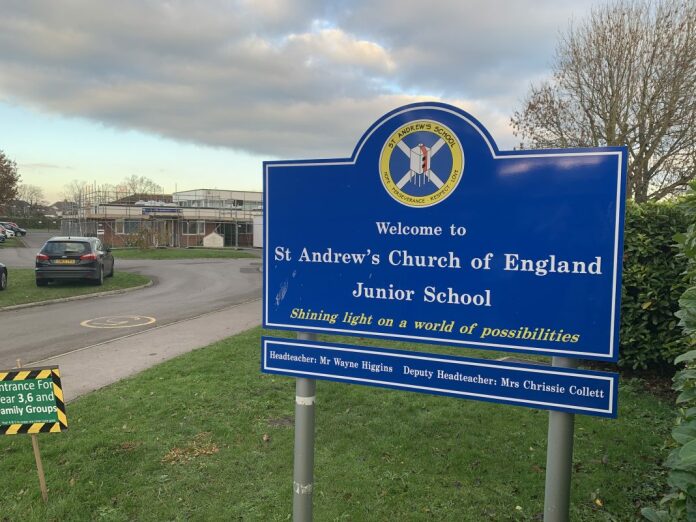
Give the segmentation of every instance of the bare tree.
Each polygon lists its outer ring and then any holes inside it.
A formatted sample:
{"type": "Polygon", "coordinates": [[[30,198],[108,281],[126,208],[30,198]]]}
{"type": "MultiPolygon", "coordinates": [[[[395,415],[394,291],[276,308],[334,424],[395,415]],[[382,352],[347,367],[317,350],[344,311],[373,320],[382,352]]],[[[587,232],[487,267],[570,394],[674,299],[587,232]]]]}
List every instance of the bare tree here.
{"type": "Polygon", "coordinates": [[[63,185],[63,198],[65,202],[63,212],[67,215],[77,215],[80,209],[84,208],[86,204],[86,197],[90,188],[89,184],[74,179],[66,185],[63,185]]]}
{"type": "Polygon", "coordinates": [[[134,195],[138,194],[149,195],[160,194],[164,190],[161,186],[152,180],[144,176],[131,175],[130,177],[125,178],[117,187],[124,190],[129,194],[134,195]]]}
{"type": "Polygon", "coordinates": [[[17,198],[27,203],[32,211],[44,203],[44,196],[43,191],[39,186],[28,184],[23,184],[19,186],[18,191],[17,198]]]}
{"type": "Polygon", "coordinates": [[[3,205],[15,199],[17,195],[18,185],[20,180],[20,176],[17,171],[16,163],[8,158],[0,149],[0,205],[3,205]]]}
{"type": "Polygon", "coordinates": [[[82,206],[85,195],[89,189],[89,185],[83,181],[73,180],[68,185],[64,185],[62,194],[65,201],[69,203],[73,203],[79,206],[82,206]]]}
{"type": "Polygon", "coordinates": [[[629,155],[627,196],[637,201],[656,200],[684,189],[696,172],[696,3],[692,0],[661,0],[651,3],[622,1],[594,9],[588,18],[562,35],[556,51],[553,75],[551,79],[531,88],[521,110],[515,112],[511,120],[515,134],[521,138],[523,148],[543,148],[628,145],[629,155]]]}

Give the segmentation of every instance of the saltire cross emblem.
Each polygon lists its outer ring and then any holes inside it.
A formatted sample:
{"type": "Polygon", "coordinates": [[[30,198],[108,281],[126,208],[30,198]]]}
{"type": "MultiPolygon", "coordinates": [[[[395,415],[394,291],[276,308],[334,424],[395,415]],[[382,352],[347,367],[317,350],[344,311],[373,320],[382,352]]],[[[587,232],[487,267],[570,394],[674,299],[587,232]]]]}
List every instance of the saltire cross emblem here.
{"type": "Polygon", "coordinates": [[[429,120],[421,120],[401,126],[392,134],[383,147],[380,157],[380,177],[385,188],[392,197],[404,205],[415,207],[426,207],[439,203],[449,196],[460,181],[464,162],[462,149],[458,139],[450,129],[437,122],[429,120]]]}
{"type": "Polygon", "coordinates": [[[396,185],[401,190],[406,183],[410,182],[422,187],[426,182],[431,182],[439,189],[444,185],[443,181],[431,170],[431,159],[446,143],[441,137],[432,147],[426,147],[423,143],[419,143],[416,147],[410,148],[405,144],[403,140],[396,145],[410,160],[410,169],[399,181],[396,185]]]}

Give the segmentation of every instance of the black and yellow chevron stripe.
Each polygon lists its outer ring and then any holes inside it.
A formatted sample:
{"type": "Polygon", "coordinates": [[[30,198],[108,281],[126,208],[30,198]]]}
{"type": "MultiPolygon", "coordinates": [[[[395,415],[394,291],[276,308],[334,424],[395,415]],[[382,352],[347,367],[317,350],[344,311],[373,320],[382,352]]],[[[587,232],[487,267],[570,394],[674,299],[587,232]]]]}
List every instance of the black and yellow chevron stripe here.
{"type": "Polygon", "coordinates": [[[0,382],[5,381],[21,381],[26,380],[51,378],[53,383],[53,391],[57,412],[58,422],[50,423],[34,423],[20,424],[0,425],[0,434],[10,435],[27,433],[29,434],[44,433],[48,432],[53,433],[60,432],[67,429],[67,419],[65,411],[65,406],[60,376],[60,371],[58,367],[53,367],[49,368],[25,368],[8,371],[0,371],[0,382]]]}

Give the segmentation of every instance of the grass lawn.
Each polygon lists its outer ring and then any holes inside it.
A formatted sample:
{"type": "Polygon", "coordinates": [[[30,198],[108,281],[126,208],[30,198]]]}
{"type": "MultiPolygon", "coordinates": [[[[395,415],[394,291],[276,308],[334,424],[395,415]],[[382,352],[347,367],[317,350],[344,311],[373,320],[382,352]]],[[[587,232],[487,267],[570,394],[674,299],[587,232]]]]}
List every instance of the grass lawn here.
{"type": "Polygon", "coordinates": [[[7,306],[43,301],[80,295],[98,293],[112,290],[128,288],[145,284],[149,281],[147,277],[133,273],[119,272],[117,267],[113,278],[105,278],[103,286],[97,286],[85,281],[71,281],[52,283],[46,287],[36,287],[34,269],[22,269],[8,268],[8,285],[5,291],[0,292],[0,308],[7,306]]]}
{"type": "Polygon", "coordinates": [[[15,237],[14,238],[10,238],[6,239],[6,241],[2,243],[0,243],[0,250],[3,248],[23,248],[26,246],[25,245],[19,238],[15,237]]]}
{"type": "MultiPolygon", "coordinates": [[[[256,329],[160,365],[137,376],[81,398],[67,406],[69,430],[60,434],[39,436],[50,491],[47,507],[41,501],[29,437],[17,435],[0,438],[0,456],[4,468],[0,512],[4,520],[202,520],[291,520],[294,395],[294,379],[259,373],[260,329],[256,329]]],[[[314,520],[390,521],[395,520],[479,521],[538,520],[543,507],[547,413],[538,410],[321,381],[317,384],[314,520]]],[[[621,383],[618,421],[577,415],[571,521],[635,520],[641,503],[655,501],[666,484],[659,464],[667,454],[663,446],[672,423],[672,404],[646,392],[638,379],[621,383]]],[[[472,350],[451,349],[444,352],[472,356],[472,350]]]]}
{"type": "Polygon", "coordinates": [[[159,248],[155,249],[114,249],[112,253],[116,259],[129,259],[146,260],[151,259],[155,260],[184,259],[219,258],[260,258],[260,254],[256,255],[246,252],[229,249],[177,248],[159,248]]]}

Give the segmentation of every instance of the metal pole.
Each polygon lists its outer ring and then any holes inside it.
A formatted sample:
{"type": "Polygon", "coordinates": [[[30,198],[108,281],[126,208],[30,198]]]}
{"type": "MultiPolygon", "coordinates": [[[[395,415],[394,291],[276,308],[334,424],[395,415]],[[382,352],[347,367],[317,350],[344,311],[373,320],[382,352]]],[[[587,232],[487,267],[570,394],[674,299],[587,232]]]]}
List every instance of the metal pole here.
{"type": "MultiPolygon", "coordinates": [[[[296,381],[295,432],[293,482],[293,522],[312,522],[314,444],[315,406],[316,380],[299,378],[296,381]]],[[[317,340],[316,334],[297,333],[298,340],[317,340]]]]}
{"type": "MultiPolygon", "coordinates": [[[[568,522],[569,518],[574,429],[575,415],[563,412],[549,411],[549,417],[545,493],[544,516],[544,522],[568,522]]],[[[560,357],[552,357],[552,367],[573,368],[577,366],[577,360],[560,357]]]]}

